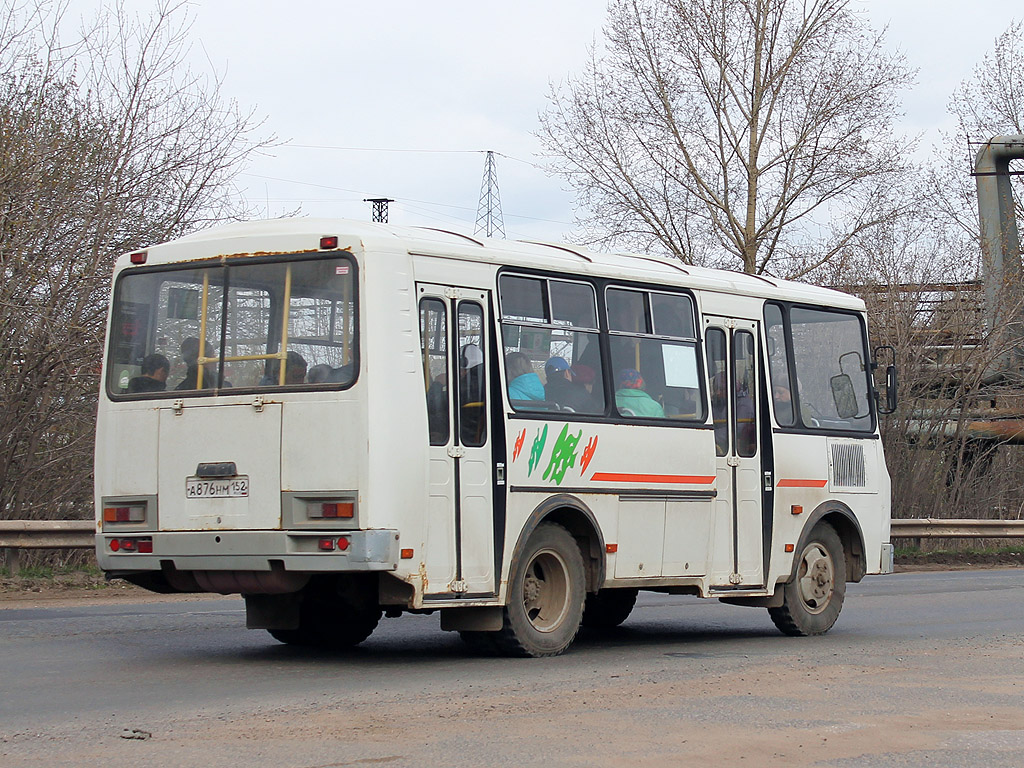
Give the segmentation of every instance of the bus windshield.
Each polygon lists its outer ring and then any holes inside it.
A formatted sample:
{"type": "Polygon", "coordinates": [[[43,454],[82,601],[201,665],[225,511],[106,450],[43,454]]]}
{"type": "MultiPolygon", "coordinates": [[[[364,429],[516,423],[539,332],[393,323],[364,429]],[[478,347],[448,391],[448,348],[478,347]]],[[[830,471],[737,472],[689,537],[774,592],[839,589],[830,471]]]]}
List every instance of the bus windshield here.
{"type": "Polygon", "coordinates": [[[236,261],[203,267],[138,269],[121,274],[115,289],[110,332],[106,380],[107,392],[117,398],[165,396],[269,388],[341,388],[354,382],[357,369],[355,263],[347,254],[328,258],[236,261]]]}

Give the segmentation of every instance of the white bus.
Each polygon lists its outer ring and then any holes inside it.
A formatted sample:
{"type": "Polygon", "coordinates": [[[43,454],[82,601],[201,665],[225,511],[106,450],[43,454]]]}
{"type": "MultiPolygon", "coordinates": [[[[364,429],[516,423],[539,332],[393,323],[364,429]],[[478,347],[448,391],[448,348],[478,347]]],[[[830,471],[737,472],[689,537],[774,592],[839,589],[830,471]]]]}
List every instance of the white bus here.
{"type": "Polygon", "coordinates": [[[582,627],[613,627],[626,619],[641,589],[764,607],[783,633],[822,634],[836,622],[848,582],[891,570],[890,486],[878,430],[878,409],[894,405],[895,379],[889,380],[884,404],[874,386],[863,302],[843,293],[775,279],[699,268],[649,256],[595,253],[569,246],[476,239],[449,232],[338,220],[294,219],[226,226],[122,256],[116,263],[97,427],[96,465],[97,555],[105,572],[155,591],[241,593],[249,625],[289,644],[349,645],[364,641],[385,614],[440,611],[441,629],[456,630],[475,649],[536,657],[564,652],[582,627]]]}

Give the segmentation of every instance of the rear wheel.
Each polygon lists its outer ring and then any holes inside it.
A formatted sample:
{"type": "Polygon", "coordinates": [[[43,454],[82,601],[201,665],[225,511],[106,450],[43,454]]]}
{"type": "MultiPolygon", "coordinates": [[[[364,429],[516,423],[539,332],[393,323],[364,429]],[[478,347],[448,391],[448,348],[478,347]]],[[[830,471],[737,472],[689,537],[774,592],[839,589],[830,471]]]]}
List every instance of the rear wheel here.
{"type": "Polygon", "coordinates": [[[575,540],[566,529],[556,523],[541,523],[531,535],[519,561],[515,565],[510,583],[508,604],[504,610],[504,627],[491,638],[498,651],[510,655],[541,657],[558,655],[568,649],[578,633],[583,612],[585,592],[585,579],[583,558],[575,540]]]}
{"type": "Polygon", "coordinates": [[[841,610],[845,595],[846,583],[846,571],[844,551],[838,535],[833,527],[826,523],[819,523],[811,532],[809,539],[799,554],[795,578],[783,587],[783,606],[767,609],[775,625],[786,635],[799,636],[823,634],[833,626],[841,610]]]}
{"type": "Polygon", "coordinates": [[[618,626],[628,618],[636,602],[638,589],[601,589],[597,593],[587,594],[582,621],[582,626],[597,629],[610,629],[618,626]]]}

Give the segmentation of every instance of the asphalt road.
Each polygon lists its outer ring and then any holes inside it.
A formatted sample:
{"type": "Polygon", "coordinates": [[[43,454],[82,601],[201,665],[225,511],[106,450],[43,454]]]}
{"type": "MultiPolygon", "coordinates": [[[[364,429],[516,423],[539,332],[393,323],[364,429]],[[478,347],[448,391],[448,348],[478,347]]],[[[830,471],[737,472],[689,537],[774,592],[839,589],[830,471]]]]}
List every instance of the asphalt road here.
{"type": "Polygon", "coordinates": [[[777,632],[763,609],[743,608],[692,598],[643,594],[630,619],[614,633],[584,634],[562,658],[531,660],[471,656],[455,634],[441,632],[436,615],[385,619],[369,641],[349,652],[326,653],[283,647],[263,632],[246,630],[240,599],[0,610],[0,767],[41,766],[238,765],[311,766],[621,766],[634,765],[990,766],[1024,766],[1024,569],[906,574],[871,578],[851,587],[837,626],[823,638],[786,638],[777,632]]]}

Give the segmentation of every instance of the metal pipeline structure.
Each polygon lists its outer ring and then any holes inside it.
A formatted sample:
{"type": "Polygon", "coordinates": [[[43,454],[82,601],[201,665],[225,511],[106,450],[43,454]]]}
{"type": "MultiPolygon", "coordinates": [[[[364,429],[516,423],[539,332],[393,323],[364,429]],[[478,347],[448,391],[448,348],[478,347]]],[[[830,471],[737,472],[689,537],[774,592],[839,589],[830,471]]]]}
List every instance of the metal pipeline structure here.
{"type": "Polygon", "coordinates": [[[1020,381],[1024,358],[1024,291],[1021,280],[1022,272],[1021,250],[1011,177],[1022,173],[1009,170],[1011,161],[1024,158],[1024,135],[995,136],[984,144],[976,155],[975,166],[982,255],[982,268],[985,296],[985,321],[991,333],[991,341],[1001,352],[994,356],[985,377],[986,383],[1008,378],[1020,381]]]}

